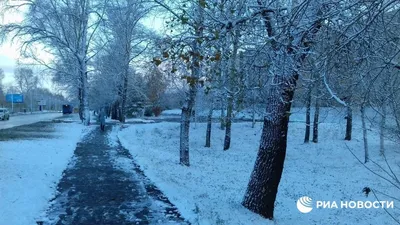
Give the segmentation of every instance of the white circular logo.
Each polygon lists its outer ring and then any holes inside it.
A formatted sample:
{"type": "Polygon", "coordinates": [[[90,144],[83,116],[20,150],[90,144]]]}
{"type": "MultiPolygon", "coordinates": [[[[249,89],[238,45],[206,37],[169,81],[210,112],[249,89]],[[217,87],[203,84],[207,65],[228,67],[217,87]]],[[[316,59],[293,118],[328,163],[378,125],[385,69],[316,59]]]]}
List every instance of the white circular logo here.
{"type": "Polygon", "coordinates": [[[303,196],[297,200],[297,207],[299,211],[303,213],[307,213],[311,212],[313,208],[312,207],[312,200],[311,198],[307,196],[303,196]]]}

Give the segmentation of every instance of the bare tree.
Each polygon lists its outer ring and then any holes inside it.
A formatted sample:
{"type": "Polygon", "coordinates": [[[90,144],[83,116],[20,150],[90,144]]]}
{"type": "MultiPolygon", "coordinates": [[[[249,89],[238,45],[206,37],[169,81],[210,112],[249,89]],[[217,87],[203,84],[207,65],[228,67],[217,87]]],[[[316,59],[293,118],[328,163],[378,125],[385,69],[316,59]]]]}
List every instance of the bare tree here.
{"type": "Polygon", "coordinates": [[[52,0],[37,0],[8,5],[5,10],[14,10],[22,7],[27,9],[24,19],[21,23],[13,23],[2,25],[0,28],[2,34],[8,34],[15,38],[20,38],[24,54],[29,56],[50,69],[57,70],[53,65],[37,56],[37,52],[35,49],[40,44],[44,46],[42,50],[54,56],[59,56],[60,52],[65,52],[68,56],[73,57],[72,64],[73,71],[60,71],[62,75],[70,74],[77,77],[77,83],[79,92],[78,97],[82,112],[82,120],[85,125],[89,124],[90,116],[89,112],[88,91],[89,86],[88,81],[88,63],[94,53],[91,50],[91,42],[102,18],[102,12],[96,10],[97,3],[86,0],[70,0],[66,1],[52,0]]]}

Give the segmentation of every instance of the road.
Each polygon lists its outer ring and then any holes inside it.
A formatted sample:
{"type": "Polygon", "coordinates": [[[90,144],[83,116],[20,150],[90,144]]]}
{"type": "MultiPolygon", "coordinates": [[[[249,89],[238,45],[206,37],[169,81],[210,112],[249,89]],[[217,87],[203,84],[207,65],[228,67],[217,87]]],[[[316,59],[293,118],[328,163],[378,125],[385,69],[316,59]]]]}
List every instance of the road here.
{"type": "Polygon", "coordinates": [[[55,119],[56,118],[62,116],[62,113],[46,113],[40,114],[36,113],[34,114],[16,115],[14,116],[10,115],[10,119],[5,121],[0,121],[0,130],[14,127],[24,125],[30,124],[42,121],[55,119]]]}

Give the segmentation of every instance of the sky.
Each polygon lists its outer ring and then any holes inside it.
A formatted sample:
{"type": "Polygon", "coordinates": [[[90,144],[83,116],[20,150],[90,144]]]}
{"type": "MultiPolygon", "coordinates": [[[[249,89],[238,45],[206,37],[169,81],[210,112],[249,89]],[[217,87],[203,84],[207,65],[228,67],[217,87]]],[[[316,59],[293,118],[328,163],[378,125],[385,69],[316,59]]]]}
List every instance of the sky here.
{"type": "MultiPolygon", "coordinates": [[[[4,70],[5,74],[5,78],[3,79],[2,84],[7,87],[15,85],[15,81],[13,77],[15,66],[16,68],[17,61],[20,57],[18,39],[13,44],[10,40],[6,40],[0,47],[0,67],[4,70]]],[[[146,26],[150,28],[158,31],[163,30],[164,19],[159,17],[159,14],[154,14],[148,16],[141,21],[146,26]]],[[[23,20],[23,13],[8,13],[0,17],[0,24],[4,24],[12,22],[19,22],[23,20]]],[[[52,85],[50,80],[46,80],[41,84],[46,88],[52,90],[52,85]]],[[[0,3],[0,10],[2,7],[0,3]]]]}
{"type": "MultiPolygon", "coordinates": [[[[10,40],[6,40],[1,46],[0,44],[0,68],[4,69],[5,75],[5,79],[1,82],[3,82],[3,84],[8,86],[14,82],[13,75],[13,73],[16,63],[17,60],[20,56],[18,49],[18,44],[16,43],[12,44],[10,40]]],[[[7,13],[1,16],[0,19],[0,24],[4,24],[12,22],[19,22],[23,20],[23,17],[21,13],[15,13],[7,13]]],[[[2,9],[2,7],[0,4],[0,9],[2,9]]]]}

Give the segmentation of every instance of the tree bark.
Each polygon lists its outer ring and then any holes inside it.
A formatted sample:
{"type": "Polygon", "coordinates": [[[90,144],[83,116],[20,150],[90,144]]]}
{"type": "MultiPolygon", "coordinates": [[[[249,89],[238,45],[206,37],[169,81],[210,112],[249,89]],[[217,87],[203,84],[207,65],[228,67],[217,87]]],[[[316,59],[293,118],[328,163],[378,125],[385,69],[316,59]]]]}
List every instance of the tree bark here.
{"type": "Polygon", "coordinates": [[[206,138],[206,142],[205,147],[211,147],[211,139],[212,123],[212,118],[213,108],[213,104],[211,104],[207,118],[207,123],[206,138]]]}
{"type": "Polygon", "coordinates": [[[83,110],[84,106],[82,98],[82,89],[80,86],[78,89],[79,108],[79,117],[82,122],[83,122],[83,110]]]}
{"type": "Polygon", "coordinates": [[[363,133],[364,151],[365,152],[364,163],[367,163],[369,160],[368,140],[367,133],[366,122],[365,117],[365,103],[362,103],[361,106],[360,110],[361,112],[362,127],[363,133]]]}
{"type": "Polygon", "coordinates": [[[352,136],[352,110],[350,106],[350,104],[348,104],[347,107],[346,125],[346,129],[345,140],[351,140],[352,136]]]}
{"type": "Polygon", "coordinates": [[[386,105],[386,101],[383,101],[382,107],[382,111],[380,125],[380,155],[384,155],[385,153],[384,140],[385,132],[386,122],[387,110],[386,105]]]}
{"type": "Polygon", "coordinates": [[[90,123],[90,114],[88,98],[88,92],[89,88],[87,76],[87,39],[89,14],[89,10],[90,0],[86,0],[88,1],[81,2],[80,8],[81,12],[80,12],[82,17],[81,20],[80,28],[82,32],[78,43],[79,43],[78,48],[77,55],[78,61],[79,59],[80,70],[79,72],[82,83],[82,90],[83,112],[83,124],[87,127],[90,123]]]}
{"type": "MultiPolygon", "coordinates": [[[[299,67],[303,64],[306,57],[306,52],[296,56],[295,49],[290,46],[280,47],[276,40],[274,26],[275,22],[271,21],[270,13],[266,12],[261,14],[269,37],[274,37],[270,44],[275,53],[273,63],[274,67],[279,71],[274,74],[272,89],[266,99],[268,103],[266,109],[267,114],[264,118],[264,124],[258,153],[253,171],[242,204],[248,209],[269,219],[273,219],[275,201],[280,181],[282,175],[286,152],[288,127],[291,106],[298,76],[299,67]],[[294,67],[288,69],[285,65],[291,65],[294,67]]],[[[310,42],[321,27],[323,19],[316,19],[314,23],[307,32],[304,32],[299,44],[295,47],[304,47],[303,51],[308,52],[311,46],[310,42]]],[[[320,15],[320,10],[315,10],[316,16],[320,15]]],[[[259,0],[258,4],[263,7],[263,2],[259,0]]]]}
{"type": "Polygon", "coordinates": [[[116,120],[120,119],[119,118],[118,115],[119,101],[118,101],[114,102],[114,103],[111,108],[111,119],[116,120]]]}
{"type": "Polygon", "coordinates": [[[226,121],[225,125],[226,125],[225,129],[224,148],[222,149],[227,150],[230,148],[231,138],[231,128],[232,122],[233,104],[233,97],[230,92],[229,94],[228,92],[227,104],[228,102],[227,108],[227,112],[226,121]]]}
{"type": "Polygon", "coordinates": [[[224,101],[222,97],[221,100],[221,107],[220,122],[220,129],[223,130],[225,129],[225,114],[224,101]]]}
{"type": "Polygon", "coordinates": [[[120,107],[120,119],[119,117],[120,122],[125,123],[125,117],[126,111],[125,113],[126,108],[127,94],[128,85],[129,69],[129,59],[128,57],[128,62],[126,62],[125,74],[123,84],[122,96],[121,97],[122,101],[120,107]]]}
{"type": "Polygon", "coordinates": [[[311,121],[310,117],[312,94],[312,88],[310,83],[310,85],[307,94],[306,111],[306,121],[305,134],[304,143],[308,143],[310,138],[310,131],[311,121]]]}
{"type": "MultiPolygon", "coordinates": [[[[200,75],[200,48],[198,40],[193,40],[192,44],[192,48],[193,52],[191,66],[191,76],[192,80],[188,81],[189,85],[189,90],[184,104],[182,108],[181,120],[180,129],[180,163],[185,166],[190,166],[189,153],[189,139],[190,121],[193,108],[195,104],[196,97],[197,91],[197,85],[198,79],[200,75]]],[[[202,9],[199,9],[198,22],[195,26],[195,37],[201,37],[203,33],[202,23],[202,9]]]]}
{"type": "MultiPolygon", "coordinates": [[[[319,90],[317,90],[317,96],[315,100],[315,110],[314,114],[313,129],[313,140],[311,140],[315,143],[318,143],[319,131],[319,121],[320,107],[319,90]]],[[[318,87],[319,89],[319,86],[318,87]]]]}
{"type": "Polygon", "coordinates": [[[252,128],[254,128],[256,123],[256,112],[255,101],[255,97],[254,90],[252,90],[252,99],[253,97],[252,101],[253,99],[252,106],[252,128]]]}
{"type": "Polygon", "coordinates": [[[236,62],[238,47],[239,30],[237,29],[236,28],[235,33],[233,39],[233,43],[232,56],[230,60],[230,70],[228,75],[227,98],[227,111],[225,133],[224,146],[223,150],[227,150],[230,148],[231,138],[231,133],[232,117],[234,100],[233,91],[232,92],[233,86],[234,86],[233,81],[236,75],[236,62]]]}
{"type": "Polygon", "coordinates": [[[180,162],[181,164],[186,166],[190,166],[189,153],[189,139],[190,121],[191,115],[195,100],[196,94],[196,85],[190,85],[188,96],[185,101],[184,105],[182,108],[181,120],[180,129],[180,162]]]}
{"type": "Polygon", "coordinates": [[[274,205],[278,187],[281,177],[283,169],[286,152],[288,126],[291,104],[298,75],[296,74],[284,79],[278,76],[274,78],[276,84],[280,84],[273,88],[267,97],[268,103],[266,109],[268,115],[264,117],[264,123],[259,150],[256,160],[254,169],[249,182],[244,199],[242,203],[248,209],[267,218],[272,219],[273,217],[274,205]]]}

